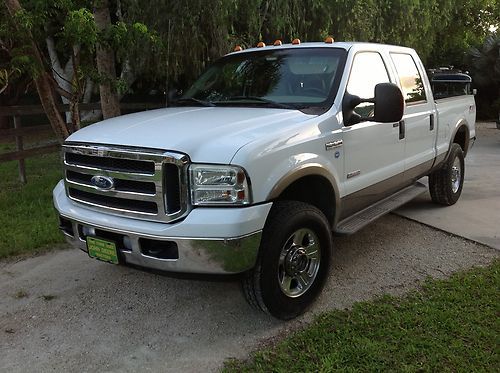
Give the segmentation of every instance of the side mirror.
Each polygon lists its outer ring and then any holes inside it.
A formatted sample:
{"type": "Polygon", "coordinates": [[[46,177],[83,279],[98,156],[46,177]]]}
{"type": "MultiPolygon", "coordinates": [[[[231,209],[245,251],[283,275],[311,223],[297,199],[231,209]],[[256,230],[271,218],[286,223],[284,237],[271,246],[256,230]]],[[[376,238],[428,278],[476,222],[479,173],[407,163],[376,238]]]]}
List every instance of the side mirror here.
{"type": "Polygon", "coordinates": [[[386,123],[398,122],[402,119],[404,111],[404,98],[398,86],[392,83],[380,83],[375,86],[374,93],[375,97],[371,99],[364,99],[346,92],[342,104],[344,123],[345,126],[350,126],[365,121],[372,121],[386,123]],[[362,117],[353,111],[359,105],[365,102],[374,103],[374,115],[369,117],[362,117]]]}
{"type": "Polygon", "coordinates": [[[404,99],[399,87],[391,83],[380,83],[375,86],[374,111],[374,121],[385,123],[398,122],[402,119],[404,111],[404,99]]]}

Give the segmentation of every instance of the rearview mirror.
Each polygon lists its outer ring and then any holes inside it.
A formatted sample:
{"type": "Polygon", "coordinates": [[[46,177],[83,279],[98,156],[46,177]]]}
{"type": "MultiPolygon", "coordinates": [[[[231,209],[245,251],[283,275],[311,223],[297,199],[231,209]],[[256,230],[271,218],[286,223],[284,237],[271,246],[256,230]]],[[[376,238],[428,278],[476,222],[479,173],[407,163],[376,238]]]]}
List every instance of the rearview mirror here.
{"type": "Polygon", "coordinates": [[[169,106],[177,101],[182,95],[183,91],[178,89],[174,88],[176,89],[170,89],[167,93],[167,106],[169,106]]]}
{"type": "Polygon", "coordinates": [[[380,83],[375,86],[374,93],[375,98],[369,99],[364,99],[346,92],[342,103],[342,107],[344,122],[344,126],[350,126],[365,121],[372,121],[386,123],[391,123],[398,122],[402,119],[404,111],[404,98],[398,86],[392,83],[380,83]],[[359,105],[365,102],[374,103],[374,116],[363,117],[353,111],[359,105]]]}

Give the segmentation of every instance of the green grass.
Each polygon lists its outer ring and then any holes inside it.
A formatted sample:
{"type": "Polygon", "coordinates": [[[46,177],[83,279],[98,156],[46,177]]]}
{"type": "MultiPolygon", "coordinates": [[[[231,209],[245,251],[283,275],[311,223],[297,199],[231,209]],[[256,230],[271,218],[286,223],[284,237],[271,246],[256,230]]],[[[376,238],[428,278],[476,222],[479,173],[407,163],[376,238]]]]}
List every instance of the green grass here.
{"type": "MultiPolygon", "coordinates": [[[[41,251],[63,241],[63,237],[59,232],[57,218],[52,203],[52,191],[57,182],[62,178],[61,167],[58,153],[26,159],[26,172],[28,181],[27,185],[23,185],[19,182],[17,162],[0,163],[0,258],[16,255],[41,251]]],[[[11,149],[10,145],[0,144],[0,153],[11,149]]]]}
{"type": "Polygon", "coordinates": [[[274,346],[259,350],[247,361],[228,360],[223,371],[269,372],[390,371],[414,372],[421,371],[470,372],[474,371],[491,372],[500,370],[499,350],[500,342],[500,260],[487,268],[476,269],[456,275],[447,280],[427,280],[420,291],[415,291],[402,298],[385,296],[375,301],[355,304],[351,310],[337,310],[321,316],[305,329],[285,338],[274,346]]]}

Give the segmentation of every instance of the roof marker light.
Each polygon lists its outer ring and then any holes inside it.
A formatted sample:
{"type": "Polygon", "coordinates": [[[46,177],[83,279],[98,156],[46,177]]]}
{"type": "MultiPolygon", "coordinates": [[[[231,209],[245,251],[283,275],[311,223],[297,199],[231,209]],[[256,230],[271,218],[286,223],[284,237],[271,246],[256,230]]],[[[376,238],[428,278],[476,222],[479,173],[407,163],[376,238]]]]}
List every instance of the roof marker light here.
{"type": "Polygon", "coordinates": [[[277,39],[274,43],[273,45],[276,46],[282,46],[282,44],[281,40],[277,39]]]}
{"type": "Polygon", "coordinates": [[[294,40],[293,38],[292,45],[299,45],[301,43],[300,39],[296,38],[294,40]]]}
{"type": "Polygon", "coordinates": [[[266,46],[267,45],[263,42],[261,41],[257,44],[257,48],[261,48],[266,46]]]}
{"type": "Polygon", "coordinates": [[[240,45],[236,45],[233,51],[236,52],[242,51],[243,49],[240,45]]]}
{"type": "Polygon", "coordinates": [[[334,38],[331,36],[329,36],[325,38],[324,42],[328,44],[330,44],[334,43],[334,38]]]}

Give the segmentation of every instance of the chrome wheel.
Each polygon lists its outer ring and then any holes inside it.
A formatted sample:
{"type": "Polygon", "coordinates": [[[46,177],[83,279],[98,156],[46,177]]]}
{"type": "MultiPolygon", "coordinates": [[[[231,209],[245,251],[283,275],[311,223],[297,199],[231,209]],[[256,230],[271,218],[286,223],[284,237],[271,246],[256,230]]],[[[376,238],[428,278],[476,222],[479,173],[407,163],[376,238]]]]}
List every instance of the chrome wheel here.
{"type": "Polygon", "coordinates": [[[286,242],[281,251],[279,259],[278,281],[281,289],[286,296],[293,298],[301,296],[311,287],[318,273],[320,267],[321,249],[317,235],[310,229],[303,228],[298,230],[292,234],[286,242]]]}
{"type": "Polygon", "coordinates": [[[457,156],[454,161],[451,170],[451,185],[452,191],[453,193],[457,193],[460,187],[461,181],[461,165],[460,160],[457,156]]]}

